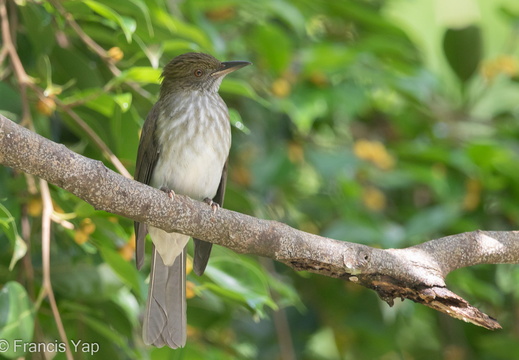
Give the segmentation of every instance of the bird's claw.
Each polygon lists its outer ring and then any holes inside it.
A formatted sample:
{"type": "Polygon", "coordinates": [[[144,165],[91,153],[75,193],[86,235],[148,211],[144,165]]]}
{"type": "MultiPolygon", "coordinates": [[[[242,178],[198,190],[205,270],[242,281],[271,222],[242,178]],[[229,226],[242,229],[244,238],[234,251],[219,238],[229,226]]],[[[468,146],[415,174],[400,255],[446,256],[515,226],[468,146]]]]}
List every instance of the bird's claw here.
{"type": "Polygon", "coordinates": [[[160,188],[160,190],[166,193],[170,199],[174,199],[172,198],[176,195],[174,191],[164,186],[160,188]]]}
{"type": "Polygon", "coordinates": [[[213,213],[217,213],[216,212],[220,207],[220,205],[212,200],[213,199],[208,198],[204,198],[204,200],[203,201],[211,207],[213,211],[213,213]]]}

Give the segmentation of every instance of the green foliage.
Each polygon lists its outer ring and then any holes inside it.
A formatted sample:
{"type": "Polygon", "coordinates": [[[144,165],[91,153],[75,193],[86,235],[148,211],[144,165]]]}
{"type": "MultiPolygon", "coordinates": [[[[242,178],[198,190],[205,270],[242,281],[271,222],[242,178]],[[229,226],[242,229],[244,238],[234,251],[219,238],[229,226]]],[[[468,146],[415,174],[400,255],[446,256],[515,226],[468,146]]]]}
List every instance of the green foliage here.
{"type": "Polygon", "coordinates": [[[34,328],[34,316],[27,292],[22,285],[14,281],[10,281],[5,284],[0,292],[0,326],[2,330],[0,332],[0,339],[2,339],[1,347],[3,355],[9,358],[17,358],[20,354],[14,346],[6,348],[6,344],[13,344],[17,341],[26,343],[32,340],[34,328]]]}
{"type": "MultiPolygon", "coordinates": [[[[516,165],[519,160],[519,69],[517,31],[519,9],[516,0],[481,0],[454,2],[392,0],[386,1],[227,0],[153,1],[8,1],[8,20],[22,66],[33,82],[24,98],[17,74],[8,56],[1,57],[0,112],[15,120],[23,121],[37,132],[116,169],[99,143],[103,142],[130,172],[133,171],[141,124],[158,95],[161,67],[174,56],[189,51],[205,51],[223,60],[249,60],[255,64],[224,80],[220,91],[230,108],[234,136],[225,208],[284,222],[309,232],[379,247],[403,247],[450,234],[479,229],[517,230],[519,187],[516,165]]],[[[50,186],[54,212],[51,239],[51,281],[67,339],[99,344],[98,354],[81,353],[81,358],[146,359],[288,359],[280,344],[292,349],[297,359],[506,359],[519,352],[517,331],[519,296],[517,266],[485,266],[456,271],[448,279],[450,286],[486,312],[498,318],[505,330],[493,334],[406,301],[390,308],[369,291],[343,281],[294,272],[278,264],[216,248],[204,277],[189,274],[188,343],[184,350],[152,349],[141,343],[140,316],[145,302],[149,264],[140,272],[133,267],[132,222],[94,209],[60,188],[50,186]]],[[[36,179],[0,167],[0,339],[47,343],[62,342],[48,298],[42,298],[42,200],[36,179]]],[[[12,351],[0,355],[12,359],[12,351]]],[[[54,359],[66,358],[59,351],[54,359]]]]}

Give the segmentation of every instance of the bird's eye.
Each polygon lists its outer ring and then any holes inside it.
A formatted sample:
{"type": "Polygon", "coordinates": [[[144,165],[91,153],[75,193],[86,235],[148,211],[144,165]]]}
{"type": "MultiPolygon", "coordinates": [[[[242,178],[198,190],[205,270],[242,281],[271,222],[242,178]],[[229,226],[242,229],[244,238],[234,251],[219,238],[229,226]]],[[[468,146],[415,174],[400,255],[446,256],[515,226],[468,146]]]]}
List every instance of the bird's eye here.
{"type": "Polygon", "coordinates": [[[194,71],[194,75],[197,77],[201,77],[203,75],[203,71],[200,69],[198,69],[194,71]]]}

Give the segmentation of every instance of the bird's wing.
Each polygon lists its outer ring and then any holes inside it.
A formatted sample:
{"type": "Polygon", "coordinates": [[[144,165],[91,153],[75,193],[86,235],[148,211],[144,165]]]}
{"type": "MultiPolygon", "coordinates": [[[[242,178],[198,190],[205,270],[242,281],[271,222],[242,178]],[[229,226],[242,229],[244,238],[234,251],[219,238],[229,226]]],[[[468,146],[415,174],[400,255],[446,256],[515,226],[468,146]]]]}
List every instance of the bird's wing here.
{"type": "MultiPolygon", "coordinates": [[[[212,243],[207,242],[202,240],[193,238],[195,247],[194,252],[193,271],[200,277],[204,272],[208,262],[212,247],[212,243]]],[[[227,176],[227,172],[228,158],[224,165],[220,182],[218,189],[213,201],[217,203],[221,206],[223,206],[226,184],[227,176]]]]}
{"type": "MultiPolygon", "coordinates": [[[[134,179],[145,184],[150,184],[151,178],[158,159],[159,153],[158,144],[155,137],[155,131],[157,119],[159,115],[159,107],[156,103],[148,115],[143,127],[138,149],[135,174],[134,179]]],[[[136,260],[136,265],[139,270],[142,266],[144,261],[145,245],[145,237],[147,233],[147,229],[146,225],[138,222],[134,222],[135,235],[136,239],[136,246],[135,250],[136,260]]]]}

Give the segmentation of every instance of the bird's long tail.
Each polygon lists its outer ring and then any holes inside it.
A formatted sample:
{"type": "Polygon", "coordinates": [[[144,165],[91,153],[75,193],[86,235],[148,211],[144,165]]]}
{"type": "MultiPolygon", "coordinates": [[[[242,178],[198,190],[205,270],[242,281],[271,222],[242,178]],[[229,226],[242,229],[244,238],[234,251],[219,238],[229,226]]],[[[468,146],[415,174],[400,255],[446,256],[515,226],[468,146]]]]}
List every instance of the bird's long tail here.
{"type": "Polygon", "coordinates": [[[147,305],[143,325],[143,337],[146,344],[161,347],[166,345],[172,348],[184,347],[186,340],[186,300],[185,295],[186,273],[185,269],[186,253],[185,247],[182,252],[175,260],[172,266],[165,266],[161,258],[154,246],[153,252],[147,305]]]}

